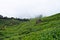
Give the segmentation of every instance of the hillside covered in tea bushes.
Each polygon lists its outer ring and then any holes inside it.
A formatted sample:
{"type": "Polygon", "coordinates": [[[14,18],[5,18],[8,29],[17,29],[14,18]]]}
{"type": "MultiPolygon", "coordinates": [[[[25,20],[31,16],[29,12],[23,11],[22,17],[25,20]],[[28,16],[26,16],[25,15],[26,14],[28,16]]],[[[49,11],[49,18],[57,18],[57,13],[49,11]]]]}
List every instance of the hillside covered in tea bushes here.
{"type": "Polygon", "coordinates": [[[43,17],[43,18],[32,18],[33,19],[25,20],[26,21],[18,19],[18,20],[15,19],[14,18],[11,19],[11,18],[9,19],[8,18],[0,18],[0,40],[60,40],[60,13],[57,13],[57,14],[48,17],[43,17]],[[41,21],[38,21],[38,20],[41,20],[41,21]],[[38,21],[38,22],[37,22],[38,21]],[[37,23],[36,22],[37,22],[37,23]]]}

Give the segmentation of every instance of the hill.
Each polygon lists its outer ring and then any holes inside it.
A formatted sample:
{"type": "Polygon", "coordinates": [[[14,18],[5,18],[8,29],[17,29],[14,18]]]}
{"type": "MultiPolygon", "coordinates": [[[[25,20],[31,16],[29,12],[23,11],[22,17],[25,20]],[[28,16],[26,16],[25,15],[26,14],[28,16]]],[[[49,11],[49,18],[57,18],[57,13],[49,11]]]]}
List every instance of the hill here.
{"type": "Polygon", "coordinates": [[[35,18],[36,19],[30,19],[30,21],[22,22],[18,20],[12,19],[7,20],[9,19],[0,19],[0,28],[2,28],[4,29],[0,29],[0,40],[60,40],[60,13],[47,17],[41,18],[42,21],[38,23],[36,23],[40,18],[39,19],[35,18]],[[4,25],[4,28],[2,26],[4,25]],[[5,26],[6,26],[6,27],[5,28],[5,26]]]}

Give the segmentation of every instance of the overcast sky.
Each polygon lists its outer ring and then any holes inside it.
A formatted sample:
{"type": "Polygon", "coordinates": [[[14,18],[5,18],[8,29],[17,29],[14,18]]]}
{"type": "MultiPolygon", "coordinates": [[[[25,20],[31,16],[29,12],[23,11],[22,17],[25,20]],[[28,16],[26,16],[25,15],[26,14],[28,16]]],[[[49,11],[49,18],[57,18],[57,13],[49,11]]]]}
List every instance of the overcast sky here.
{"type": "Polygon", "coordinates": [[[2,14],[4,16],[8,16],[9,17],[13,16],[14,17],[25,18],[29,18],[34,17],[41,14],[45,16],[49,16],[60,12],[60,0],[0,0],[0,14],[2,14]]]}

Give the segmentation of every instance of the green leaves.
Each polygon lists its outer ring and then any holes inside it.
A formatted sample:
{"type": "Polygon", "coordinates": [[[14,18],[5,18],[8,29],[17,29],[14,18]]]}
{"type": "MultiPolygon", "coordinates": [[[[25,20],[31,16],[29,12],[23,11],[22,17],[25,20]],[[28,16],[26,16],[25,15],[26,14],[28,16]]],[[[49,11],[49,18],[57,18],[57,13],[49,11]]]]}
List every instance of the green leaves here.
{"type": "Polygon", "coordinates": [[[32,19],[29,21],[25,22],[21,22],[17,20],[12,19],[14,20],[8,19],[10,20],[5,19],[7,20],[1,19],[0,20],[0,27],[4,26],[2,25],[7,25],[7,28],[4,30],[0,30],[2,32],[0,34],[2,38],[0,39],[3,40],[1,39],[8,40],[60,40],[60,13],[59,15],[55,15],[48,17],[40,18],[44,21],[38,24],[36,24],[37,17],[36,19],[32,19]],[[12,23],[12,24],[11,25],[11,23],[12,23]]]}

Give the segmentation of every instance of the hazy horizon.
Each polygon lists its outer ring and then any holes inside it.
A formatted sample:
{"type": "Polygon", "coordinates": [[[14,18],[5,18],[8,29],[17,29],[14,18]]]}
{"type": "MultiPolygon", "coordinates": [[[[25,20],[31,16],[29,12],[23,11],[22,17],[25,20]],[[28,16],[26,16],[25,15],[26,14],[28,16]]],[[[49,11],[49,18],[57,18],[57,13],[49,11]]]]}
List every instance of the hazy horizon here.
{"type": "Polygon", "coordinates": [[[39,15],[48,16],[53,15],[57,13],[60,13],[60,0],[0,0],[0,15],[11,17],[25,18],[33,18],[39,15]]]}

